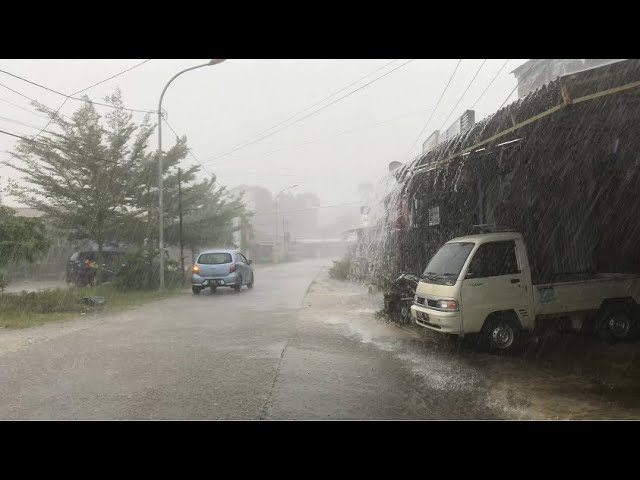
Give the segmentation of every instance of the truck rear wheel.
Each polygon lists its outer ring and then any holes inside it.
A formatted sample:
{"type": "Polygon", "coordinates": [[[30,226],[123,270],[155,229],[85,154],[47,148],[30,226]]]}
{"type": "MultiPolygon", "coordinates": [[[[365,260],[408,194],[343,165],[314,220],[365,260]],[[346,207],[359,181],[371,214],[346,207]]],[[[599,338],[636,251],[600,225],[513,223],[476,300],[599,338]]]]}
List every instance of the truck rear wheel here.
{"type": "Polygon", "coordinates": [[[636,333],[637,322],[633,315],[632,308],[627,304],[621,303],[607,305],[603,307],[598,324],[598,330],[601,337],[608,341],[614,342],[627,340],[633,337],[636,333]]]}
{"type": "Polygon", "coordinates": [[[490,353],[506,352],[514,352],[518,350],[521,344],[522,332],[519,323],[509,315],[502,314],[492,316],[488,318],[483,329],[483,339],[490,353]]]}

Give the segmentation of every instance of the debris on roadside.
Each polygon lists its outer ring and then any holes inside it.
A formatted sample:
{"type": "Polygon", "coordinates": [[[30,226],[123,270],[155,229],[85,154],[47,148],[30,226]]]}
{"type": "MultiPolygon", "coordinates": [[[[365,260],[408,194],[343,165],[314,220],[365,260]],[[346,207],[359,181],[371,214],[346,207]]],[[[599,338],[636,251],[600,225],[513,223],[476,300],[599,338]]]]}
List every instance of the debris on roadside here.
{"type": "Polygon", "coordinates": [[[81,302],[86,305],[93,306],[101,306],[105,304],[106,302],[105,298],[100,296],[95,296],[93,297],[85,297],[80,299],[81,302]]]}

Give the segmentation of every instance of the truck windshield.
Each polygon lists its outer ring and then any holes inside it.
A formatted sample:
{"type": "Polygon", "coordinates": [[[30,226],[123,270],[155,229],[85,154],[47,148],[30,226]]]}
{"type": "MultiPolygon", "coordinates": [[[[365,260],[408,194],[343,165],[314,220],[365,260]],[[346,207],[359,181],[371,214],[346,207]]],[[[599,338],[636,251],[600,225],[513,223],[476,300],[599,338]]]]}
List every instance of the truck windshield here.
{"type": "Polygon", "coordinates": [[[453,285],[458,278],[465,262],[474,246],[473,242],[457,242],[455,243],[447,243],[440,249],[430,261],[421,278],[423,282],[427,283],[443,285],[453,285]]]}

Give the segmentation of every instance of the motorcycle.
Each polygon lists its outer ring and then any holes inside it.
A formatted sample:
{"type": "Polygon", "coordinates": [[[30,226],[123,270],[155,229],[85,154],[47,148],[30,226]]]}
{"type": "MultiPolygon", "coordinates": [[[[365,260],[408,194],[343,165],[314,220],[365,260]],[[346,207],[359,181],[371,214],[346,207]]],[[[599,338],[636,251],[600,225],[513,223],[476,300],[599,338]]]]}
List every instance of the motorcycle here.
{"type": "MultiPolygon", "coordinates": [[[[99,267],[97,266],[90,266],[83,264],[78,264],[76,276],[72,282],[79,287],[85,287],[87,286],[92,287],[101,284],[110,283],[119,274],[120,270],[116,270],[113,266],[109,266],[105,264],[99,267]]],[[[122,264],[121,268],[123,268],[127,265],[122,264]]]]}
{"type": "Polygon", "coordinates": [[[411,306],[414,300],[415,294],[420,278],[419,276],[411,273],[401,273],[398,278],[394,281],[390,291],[384,295],[385,303],[385,310],[387,314],[399,318],[400,323],[406,324],[411,322],[411,306]]]}

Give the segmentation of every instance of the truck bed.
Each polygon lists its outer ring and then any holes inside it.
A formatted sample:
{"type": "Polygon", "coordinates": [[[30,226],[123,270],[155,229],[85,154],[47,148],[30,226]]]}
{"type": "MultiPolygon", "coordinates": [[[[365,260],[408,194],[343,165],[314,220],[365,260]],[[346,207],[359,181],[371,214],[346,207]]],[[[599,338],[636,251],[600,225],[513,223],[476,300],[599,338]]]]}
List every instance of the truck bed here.
{"type": "Polygon", "coordinates": [[[534,303],[536,315],[544,315],[591,310],[597,310],[605,299],[630,297],[640,304],[640,275],[607,273],[562,274],[558,276],[559,281],[552,283],[540,285],[534,285],[534,303]]]}

